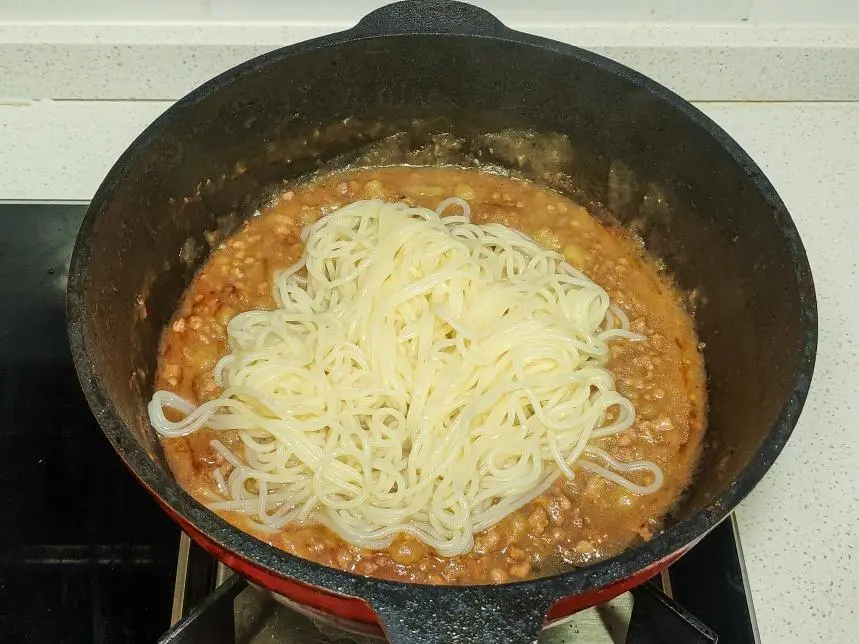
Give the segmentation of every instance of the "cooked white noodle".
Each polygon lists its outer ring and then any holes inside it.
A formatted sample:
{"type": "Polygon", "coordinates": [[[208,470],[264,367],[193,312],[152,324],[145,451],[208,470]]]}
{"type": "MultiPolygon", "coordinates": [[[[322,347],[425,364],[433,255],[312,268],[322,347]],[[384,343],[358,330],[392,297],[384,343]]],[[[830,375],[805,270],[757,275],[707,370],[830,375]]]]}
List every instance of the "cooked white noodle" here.
{"type": "Polygon", "coordinates": [[[212,508],[244,512],[270,530],[298,520],[325,524],[352,544],[373,549],[387,547],[397,533],[410,533],[446,556],[469,552],[474,536],[541,494],[563,473],[570,478],[583,466],[641,495],[659,489],[663,474],[653,462],[619,463],[591,442],[628,429],[636,417],[632,404],[615,391],[612,374],[604,368],[611,337],[638,338],[627,329],[627,317],[610,303],[607,293],[556,254],[502,224],[472,225],[468,203],[455,197],[442,201],[436,211],[376,200],[356,202],[327,215],[304,231],[305,251],[298,264],[275,276],[276,310],[239,313],[227,326],[231,352],[216,365],[214,376],[222,395],[196,407],[169,391],[156,391],[149,406],[150,423],[163,436],[184,436],[206,426],[216,431],[237,430],[244,454],[231,452],[220,440],[211,443],[228,463],[229,475],[215,478],[225,497],[212,508]],[[639,486],[616,472],[650,472],[651,483],[639,486]],[[165,418],[164,408],[176,409],[185,417],[176,423],[165,418]],[[611,470],[584,459],[583,455],[603,460],[611,470]],[[615,422],[604,424],[608,409],[616,410],[615,422]],[[451,206],[462,213],[440,217],[451,206]]]}
{"type": "Polygon", "coordinates": [[[213,473],[213,477],[215,480],[219,493],[223,496],[229,495],[229,489],[225,477],[220,469],[216,469],[213,473]]]}

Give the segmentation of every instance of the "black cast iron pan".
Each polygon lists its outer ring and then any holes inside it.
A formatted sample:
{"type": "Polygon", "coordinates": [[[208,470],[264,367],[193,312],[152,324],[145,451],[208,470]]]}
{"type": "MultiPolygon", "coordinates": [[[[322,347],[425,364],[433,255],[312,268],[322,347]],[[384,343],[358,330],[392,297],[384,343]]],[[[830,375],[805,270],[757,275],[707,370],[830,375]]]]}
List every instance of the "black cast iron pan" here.
{"type": "Polygon", "coordinates": [[[754,162],[719,127],[686,102],[648,78],[591,52],[509,29],[483,10],[455,2],[419,0],[391,5],[367,15],[354,29],[280,49],[246,62],[194,90],[153,123],[124,153],[96,193],[78,236],[69,277],[68,305],[70,342],[82,387],[106,436],[137,477],[186,529],[238,570],[280,592],[294,588],[364,598],[372,607],[390,639],[398,642],[533,641],[550,607],[564,597],[568,607],[598,600],[598,589],[620,582],[637,583],[715,526],[757,483],[778,455],[796,422],[810,385],[816,346],[816,302],[808,261],[796,230],[781,200],[754,162]],[[173,481],[146,417],[159,336],[186,285],[205,258],[211,231],[226,232],[254,209],[268,187],[345,158],[399,130],[412,150],[427,149],[440,131],[453,132],[463,155],[500,165],[510,162],[481,136],[504,128],[557,133],[570,144],[546,163],[546,139],[537,137],[516,170],[595,206],[604,205],[643,237],[649,250],[663,259],[681,286],[699,292],[696,317],[709,375],[709,438],[694,482],[658,536],[609,560],[553,577],[498,586],[436,587],[381,581],[330,569],[279,551],[230,526],[193,500],[173,481]]]}

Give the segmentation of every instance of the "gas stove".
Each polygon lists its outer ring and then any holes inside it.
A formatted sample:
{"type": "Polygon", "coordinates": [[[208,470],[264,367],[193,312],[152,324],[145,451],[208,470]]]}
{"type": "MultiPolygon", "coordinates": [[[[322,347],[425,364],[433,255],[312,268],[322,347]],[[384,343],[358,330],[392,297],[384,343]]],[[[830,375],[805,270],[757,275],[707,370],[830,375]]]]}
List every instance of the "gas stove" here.
{"type": "MultiPolygon", "coordinates": [[[[65,288],[69,258],[87,204],[0,203],[0,484],[6,529],[0,533],[0,632],[2,641],[52,644],[161,642],[165,644],[368,643],[379,641],[357,631],[354,624],[333,621],[248,584],[218,563],[179,531],[126,470],[101,433],[81,393],[70,356],[65,327],[65,288]]],[[[735,523],[726,520],[657,579],[608,603],[580,613],[543,632],[540,643],[627,644],[697,643],[750,644],[758,642],[735,523]]]]}

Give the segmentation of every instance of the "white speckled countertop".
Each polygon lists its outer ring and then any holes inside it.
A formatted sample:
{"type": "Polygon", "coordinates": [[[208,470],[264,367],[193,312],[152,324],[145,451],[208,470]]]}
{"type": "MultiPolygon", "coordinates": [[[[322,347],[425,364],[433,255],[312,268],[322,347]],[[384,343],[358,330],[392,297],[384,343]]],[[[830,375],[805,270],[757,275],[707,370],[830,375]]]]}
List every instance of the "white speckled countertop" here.
{"type": "MultiPolygon", "coordinates": [[[[859,282],[859,217],[854,183],[859,173],[859,103],[698,103],[701,108],[725,128],[757,160],[781,194],[797,224],[810,259],[818,293],[820,332],[817,366],[808,401],[793,436],[772,470],[736,512],[760,635],[764,644],[805,644],[809,642],[856,642],[859,631],[859,488],[855,476],[859,453],[859,393],[854,382],[859,369],[859,303],[855,295],[859,282]]],[[[141,129],[170,104],[162,101],[10,101],[0,106],[0,200],[88,200],[113,161],[141,129]]]]}

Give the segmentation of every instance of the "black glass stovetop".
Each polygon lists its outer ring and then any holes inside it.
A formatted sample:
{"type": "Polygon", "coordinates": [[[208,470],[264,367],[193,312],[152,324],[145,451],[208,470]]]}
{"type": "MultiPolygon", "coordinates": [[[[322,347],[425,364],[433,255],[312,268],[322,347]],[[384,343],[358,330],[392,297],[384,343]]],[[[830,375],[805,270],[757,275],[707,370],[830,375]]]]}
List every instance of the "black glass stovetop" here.
{"type": "Polygon", "coordinates": [[[103,436],[82,395],[73,366],[66,335],[65,294],[67,271],[75,236],[85,211],[84,205],[0,205],[0,500],[0,642],[36,644],[92,644],[154,642],[169,624],[179,536],[179,530],[132,477],[103,436]]]}
{"type": "MultiPolygon", "coordinates": [[[[65,295],[68,264],[85,204],[0,204],[0,500],[0,642],[35,644],[128,644],[156,642],[170,627],[180,532],[129,473],[101,433],[80,391],[66,336],[65,295]]],[[[726,644],[753,644],[754,630],[735,533],[726,521],[670,569],[674,595],[690,613],[712,627],[726,644]]],[[[641,642],[662,643],[667,635],[654,618],[663,613],[649,611],[639,622],[646,632],[641,642]]],[[[205,604],[212,587],[188,582],[183,587],[186,609],[205,604]]],[[[187,571],[189,579],[208,578],[213,566],[203,558],[187,571]]]]}

